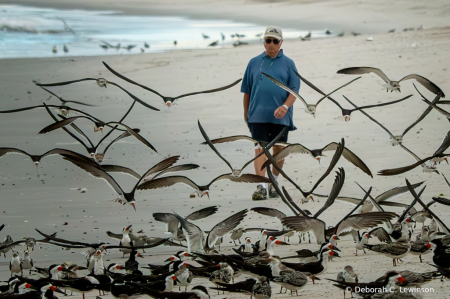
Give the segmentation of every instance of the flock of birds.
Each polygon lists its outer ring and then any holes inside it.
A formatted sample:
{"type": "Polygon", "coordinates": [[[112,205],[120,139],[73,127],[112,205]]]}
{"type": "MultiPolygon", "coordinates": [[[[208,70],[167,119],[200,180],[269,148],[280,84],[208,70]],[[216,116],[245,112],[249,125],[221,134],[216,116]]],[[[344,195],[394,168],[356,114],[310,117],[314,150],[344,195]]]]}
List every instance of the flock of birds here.
{"type": "MultiPolygon", "coordinates": [[[[126,125],[124,121],[136,103],[155,111],[160,110],[140,99],[118,84],[103,78],[85,78],[57,83],[35,83],[61,101],[60,105],[45,104],[0,112],[11,113],[43,108],[54,121],[38,132],[44,135],[60,128],[85,147],[87,155],[60,148],[54,148],[41,155],[30,154],[18,148],[0,147],[0,158],[8,154],[27,155],[37,167],[43,158],[56,154],[98,179],[103,179],[119,196],[112,201],[130,205],[136,210],[135,191],[164,188],[177,184],[189,186],[197,196],[208,196],[213,184],[220,180],[229,180],[236,183],[272,183],[280,197],[289,210],[289,215],[274,208],[258,207],[237,212],[216,224],[207,232],[193,222],[217,213],[218,206],[209,206],[183,217],[177,213],[153,213],[154,220],[165,223],[169,238],[146,237],[141,230],[134,235],[130,225],[124,228],[122,233],[107,232],[108,237],[119,240],[119,246],[102,242],[92,243],[75,241],[36,229],[43,239],[26,238],[16,242],[8,235],[0,246],[0,253],[12,252],[10,267],[11,277],[7,284],[0,286],[0,298],[55,298],[55,291],[66,295],[68,291],[84,294],[96,290],[110,293],[115,298],[127,299],[147,295],[154,298],[210,298],[211,289],[218,292],[243,293],[259,299],[277,297],[273,292],[273,283],[295,295],[310,281],[314,284],[327,269],[327,262],[341,256],[338,246],[337,241],[347,235],[353,235],[355,255],[369,250],[392,259],[394,268],[408,254],[417,255],[422,263],[422,255],[431,254],[434,270],[421,273],[389,270],[378,280],[362,283],[351,266],[347,266],[333,279],[328,279],[346,295],[346,291],[368,298],[424,298],[424,292],[405,292],[401,290],[419,288],[436,278],[450,278],[450,231],[444,222],[432,211],[431,206],[436,203],[450,206],[450,199],[436,197],[426,205],[420,197],[426,186],[416,193],[415,189],[421,186],[423,182],[412,184],[406,179],[406,185],[389,190],[377,196],[371,195],[372,187],[366,190],[358,184],[364,194],[363,199],[339,196],[347,175],[343,167],[337,169],[333,185],[328,195],[314,193],[322,181],[331,174],[342,156],[368,176],[373,177],[369,168],[358,156],[345,146],[345,139],[330,143],[320,149],[309,149],[303,145],[277,142],[284,130],[269,143],[259,143],[268,160],[262,167],[267,169],[268,178],[243,172],[256,158],[251,159],[241,167],[235,167],[223,157],[215,145],[240,140],[259,142],[248,136],[240,135],[211,139],[199,121],[198,126],[207,146],[229,167],[231,172],[220,175],[205,185],[198,184],[186,176],[166,174],[200,168],[195,164],[176,164],[180,156],[169,157],[154,165],[142,175],[124,166],[103,164],[106,152],[118,140],[133,136],[149,150],[156,152],[156,148],[140,134],[140,130],[126,125]],[[133,100],[127,112],[117,121],[103,121],[84,111],[69,107],[68,103],[91,106],[85,103],[65,100],[51,91],[49,87],[79,83],[86,81],[95,81],[99,87],[115,86],[133,100]],[[304,190],[278,166],[278,161],[296,153],[307,154],[319,161],[328,150],[334,152],[328,168],[310,190],[304,190]],[[65,248],[80,248],[86,259],[86,267],[70,263],[52,264],[47,269],[35,266],[30,255],[37,243],[44,243],[65,248]],[[169,257],[164,264],[140,266],[137,258],[143,256],[138,251],[162,245],[186,248],[169,257]],[[278,185],[272,173],[273,167],[287,180],[300,192],[299,199],[302,204],[317,197],[325,199],[323,206],[314,213],[301,208],[285,188],[278,185]],[[319,247],[317,251],[303,249],[296,251],[297,255],[280,257],[276,252],[278,246],[288,246],[292,236],[298,232],[300,241],[308,236],[311,244],[311,231],[319,247]],[[250,211],[279,219],[282,229],[275,229],[266,227],[244,228],[240,225],[250,211]],[[352,203],[356,206],[334,226],[319,217],[332,206],[336,200],[352,203]],[[77,124],[81,118],[94,123],[94,132],[109,130],[95,146],[77,124]],[[138,180],[130,192],[125,192],[110,174],[118,172],[127,174],[138,180]],[[116,249],[129,256],[124,264],[112,263],[105,267],[103,259],[110,249],[116,249]],[[226,235],[235,243],[234,254],[220,254],[220,245],[226,235]],[[409,205],[389,200],[408,192],[414,198],[409,205]],[[115,131],[118,135],[99,154],[98,147],[115,131]],[[247,235],[241,245],[241,238],[252,231],[260,234],[255,244],[247,235]],[[197,285],[186,291],[199,278],[208,279],[212,285],[197,285]],[[272,156],[269,150],[275,144],[285,145],[284,149],[272,156]],[[28,246],[22,259],[14,248],[21,244],[28,246]],[[401,215],[385,210],[389,206],[405,208],[401,215]],[[422,222],[421,232],[412,241],[413,227],[422,222]],[[368,244],[370,237],[376,237],[380,243],[368,244]],[[86,276],[78,275],[76,271],[88,271],[86,276]],[[42,278],[30,278],[32,273],[40,274],[42,278]],[[144,275],[142,269],[149,269],[151,274],[144,275]],[[417,203],[423,208],[419,211],[414,208],[417,203]],[[51,109],[58,109],[56,117],[51,109]],[[429,226],[423,225],[430,218],[429,226]],[[293,258],[297,262],[286,262],[293,258]]],[[[445,104],[443,91],[429,80],[419,75],[411,74],[397,81],[390,80],[381,70],[369,67],[353,67],[340,70],[339,74],[358,75],[374,73],[384,80],[386,91],[400,91],[400,82],[413,79],[437,96],[431,103],[415,88],[429,106],[418,119],[397,137],[364,111],[371,108],[394,104],[405,100],[412,95],[387,103],[358,107],[345,98],[355,109],[345,109],[330,95],[360,78],[355,79],[329,93],[323,92],[296,72],[302,81],[323,96],[316,104],[310,104],[301,96],[268,74],[263,74],[274,83],[296,97],[307,113],[314,116],[320,103],[327,100],[340,108],[345,121],[350,121],[350,113],[358,111],[365,115],[388,133],[392,145],[399,145],[418,161],[414,164],[396,169],[380,170],[378,175],[399,175],[422,165],[423,172],[438,172],[435,165],[448,159],[444,152],[450,145],[450,130],[435,153],[422,160],[403,145],[403,136],[433,109],[450,118],[450,113],[436,105],[445,104]]],[[[106,68],[117,77],[151,92],[161,98],[168,107],[172,106],[180,99],[198,94],[218,92],[235,86],[241,79],[222,87],[170,97],[126,77],[103,62],[106,68]]]]}

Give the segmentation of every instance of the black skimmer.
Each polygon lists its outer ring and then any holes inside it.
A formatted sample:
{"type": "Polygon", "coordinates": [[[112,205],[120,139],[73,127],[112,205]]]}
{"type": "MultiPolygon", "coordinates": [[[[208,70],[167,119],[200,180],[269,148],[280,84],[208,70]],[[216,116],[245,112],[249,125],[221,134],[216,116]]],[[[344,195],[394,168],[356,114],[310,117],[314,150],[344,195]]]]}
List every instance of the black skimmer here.
{"type": "Polygon", "coordinates": [[[20,273],[21,277],[23,274],[23,270],[21,261],[18,252],[13,252],[11,261],[10,262],[9,267],[11,275],[11,277],[12,277],[14,273],[20,273]]]}
{"type": "Polygon", "coordinates": [[[291,291],[291,296],[294,291],[298,296],[298,290],[304,287],[308,282],[308,276],[304,273],[297,271],[286,266],[282,264],[281,260],[279,256],[271,256],[267,259],[269,260],[269,265],[272,271],[272,274],[274,277],[270,279],[275,283],[281,285],[280,294],[283,287],[291,291]]]}
{"type": "MultiPolygon", "coordinates": [[[[438,153],[424,159],[421,159],[415,154],[410,150],[406,148],[403,144],[399,145],[412,156],[417,162],[411,165],[403,167],[391,169],[386,169],[378,171],[378,175],[387,176],[396,175],[404,173],[413,169],[420,165],[422,168],[422,172],[435,173],[439,174],[440,173],[436,170],[436,166],[424,164],[429,160],[436,158],[441,158],[446,160],[446,158],[449,154],[438,153]]],[[[450,139],[448,139],[448,145],[442,150],[444,151],[450,144],[450,139]]]]}
{"type": "Polygon", "coordinates": [[[316,111],[317,107],[320,103],[322,101],[330,95],[342,88],[346,86],[359,79],[360,77],[357,78],[350,81],[345,84],[334,90],[330,93],[324,96],[315,104],[308,104],[299,94],[283,84],[274,78],[267,74],[263,72],[262,74],[268,78],[274,83],[281,88],[288,92],[292,95],[297,99],[301,101],[304,105],[304,109],[307,113],[312,115],[315,116],[316,111]]]}
{"type": "Polygon", "coordinates": [[[115,278],[111,284],[111,286],[110,291],[114,298],[121,299],[135,299],[143,295],[142,291],[138,288],[125,283],[125,281],[121,278],[115,278]]]}
{"type": "Polygon", "coordinates": [[[156,111],[160,111],[159,109],[152,106],[146,103],[135,96],[123,88],[119,85],[113,82],[111,82],[103,78],[84,78],[76,80],[62,82],[52,83],[46,84],[36,83],[36,85],[41,86],[62,86],[74,83],[86,81],[96,81],[96,82],[99,87],[103,87],[107,88],[107,84],[112,85],[117,87],[123,91],[130,96],[133,100],[138,102],[142,105],[148,108],[156,111]]]}
{"type": "MultiPolygon", "coordinates": [[[[427,229],[426,234],[426,238],[428,235],[428,228],[426,227],[424,227],[424,222],[428,219],[432,219],[432,217],[429,213],[429,212],[424,209],[423,209],[420,211],[418,211],[413,208],[409,211],[410,218],[415,222],[414,228],[415,228],[417,223],[422,223],[422,229],[425,228],[427,229]]],[[[428,208],[433,204],[437,202],[433,200],[426,204],[427,208],[428,208]]]]}
{"type": "Polygon", "coordinates": [[[138,287],[144,294],[148,288],[149,289],[164,292],[171,292],[174,286],[174,285],[178,280],[176,276],[177,275],[171,274],[173,275],[168,275],[164,278],[160,278],[159,280],[145,283],[145,284],[130,283],[130,285],[138,287]]]}
{"type": "Polygon", "coordinates": [[[201,197],[205,195],[209,196],[209,191],[212,184],[217,181],[224,180],[228,180],[239,183],[268,183],[270,182],[267,178],[260,176],[252,174],[242,174],[239,178],[230,173],[220,175],[212,180],[206,185],[198,185],[187,177],[183,176],[169,176],[151,180],[141,184],[136,188],[139,190],[144,190],[162,188],[171,186],[175,184],[180,183],[187,185],[192,188],[195,189],[194,193],[201,197]]]}
{"type": "Polygon", "coordinates": [[[228,284],[219,282],[217,282],[218,288],[211,288],[214,289],[221,290],[231,292],[243,293],[254,297],[257,299],[270,299],[272,294],[270,283],[266,276],[261,276],[257,278],[249,278],[244,281],[232,284],[228,284]]]}
{"type": "MultiPolygon", "coordinates": [[[[385,130],[390,137],[389,143],[393,146],[402,144],[405,132],[401,135],[394,135],[385,127],[380,123],[374,119],[374,118],[369,115],[363,110],[359,110],[359,111],[370,119],[375,123],[380,126],[383,130],[385,130]]],[[[347,101],[355,107],[357,108],[358,107],[347,98],[348,97],[343,96],[347,101]]]]}
{"type": "Polygon", "coordinates": [[[445,268],[450,268],[450,253],[446,251],[447,247],[444,247],[441,240],[439,239],[435,239],[430,241],[427,245],[431,246],[432,250],[433,258],[433,262],[438,266],[445,268]]]}
{"type": "Polygon", "coordinates": [[[353,236],[353,237],[356,243],[355,246],[356,251],[355,255],[358,256],[358,250],[362,250],[366,255],[365,246],[363,245],[368,244],[369,238],[372,238],[372,235],[376,236],[380,242],[384,242],[389,243],[391,242],[391,238],[387,231],[385,229],[381,228],[376,228],[374,229],[373,229],[369,232],[363,232],[361,235],[358,229],[358,231],[352,230],[352,234],[357,234],[353,236]]]}
{"type": "MultiPolygon", "coordinates": [[[[234,274],[234,270],[233,269],[229,264],[225,262],[221,262],[220,264],[219,262],[220,268],[220,269],[212,272],[210,277],[209,280],[213,283],[218,286],[217,282],[229,284],[231,282],[234,274]]],[[[219,294],[219,289],[218,292],[219,294]]]]}
{"type": "MultiPolygon", "coordinates": [[[[72,110],[79,113],[84,114],[82,111],[70,108],[65,104],[68,103],[72,103],[81,105],[86,106],[95,107],[95,105],[93,105],[77,101],[67,100],[57,95],[51,91],[47,89],[42,86],[39,86],[43,89],[49,93],[57,98],[62,104],[62,106],[60,106],[65,108],[60,109],[62,114],[65,115],[70,114],[69,111],[72,110]]],[[[38,82],[32,81],[36,83],[38,82]]],[[[22,111],[24,110],[19,110],[22,111]]]]}
{"type": "MultiPolygon", "coordinates": [[[[240,169],[234,168],[231,165],[219,152],[215,147],[204,130],[200,123],[200,121],[198,121],[198,125],[201,133],[209,146],[227,165],[230,169],[233,176],[237,177],[241,177],[242,172],[246,167],[264,153],[261,152],[259,155],[257,155],[253,158],[244,164],[240,169]]],[[[278,135],[281,137],[287,129],[282,131],[283,132],[278,135]]],[[[268,150],[274,143],[272,142],[268,146],[268,150]]],[[[276,141],[280,138],[275,138],[276,141]]]]}
{"type": "Polygon", "coordinates": [[[188,233],[186,236],[188,244],[188,252],[191,253],[199,251],[201,253],[203,252],[208,253],[213,250],[217,240],[223,237],[228,234],[239,225],[246,215],[249,210],[245,209],[239,212],[238,212],[215,225],[209,232],[205,242],[203,235],[203,231],[197,226],[186,220],[182,217],[175,213],[174,214],[179,221],[184,230],[188,233]]]}
{"type": "Polygon", "coordinates": [[[400,260],[408,254],[411,248],[411,244],[409,240],[409,235],[408,226],[404,224],[402,227],[402,236],[394,242],[390,243],[382,244],[364,244],[363,246],[366,248],[379,254],[381,254],[393,259],[393,266],[395,267],[397,264],[396,260],[400,260]]]}
{"type": "Polygon", "coordinates": [[[21,259],[22,265],[22,270],[29,270],[29,274],[31,275],[31,269],[32,269],[34,265],[29,253],[27,249],[25,252],[24,250],[24,255],[22,261],[21,259]]]}
{"type": "MultiPolygon", "coordinates": [[[[143,185],[139,185],[144,178],[156,171],[160,171],[160,168],[171,163],[173,164],[180,157],[175,156],[162,161],[163,164],[159,163],[152,167],[145,173],[140,177],[138,181],[130,192],[124,192],[118,183],[98,164],[92,161],[87,161],[76,157],[63,154],[62,155],[66,161],[67,160],[84,170],[94,177],[99,178],[105,180],[108,185],[119,195],[119,198],[112,200],[120,203],[124,205],[128,203],[132,205],[135,210],[135,193],[138,188],[143,185]]],[[[154,182],[153,181],[149,181],[143,184],[154,182]]]]}
{"type": "MultiPolygon", "coordinates": [[[[285,158],[291,154],[298,154],[296,153],[304,154],[308,154],[315,159],[320,162],[321,158],[325,156],[322,152],[329,151],[336,151],[339,144],[335,142],[331,142],[324,147],[320,149],[316,149],[310,150],[306,147],[298,143],[288,145],[274,155],[272,156],[277,162],[285,158]]],[[[351,151],[345,147],[343,149],[342,155],[344,158],[370,176],[373,177],[371,171],[363,161],[351,151]]],[[[271,161],[267,161],[263,164],[262,169],[266,167],[271,161]]]]}
{"type": "Polygon", "coordinates": [[[308,249],[304,249],[298,250],[296,251],[297,255],[282,257],[281,260],[294,258],[298,258],[302,263],[306,263],[318,261],[322,251],[327,250],[325,249],[336,251],[340,251],[337,247],[328,242],[327,243],[323,243],[319,249],[319,250],[314,251],[314,252],[308,249]]]}
{"type": "MultiPolygon", "coordinates": [[[[358,283],[358,277],[356,273],[354,271],[352,267],[353,266],[347,265],[349,266],[345,266],[343,271],[338,273],[336,280],[339,281],[354,283],[358,283]]],[[[345,289],[344,291],[344,299],[345,297],[345,289]]],[[[351,295],[353,298],[353,295],[351,291],[351,295]]]]}
{"type": "Polygon", "coordinates": [[[119,42],[118,44],[114,46],[109,43],[105,42],[107,41],[101,41],[100,39],[100,42],[104,43],[104,45],[108,48],[110,48],[117,49],[117,50],[121,48],[121,44],[119,42]]]}
{"type": "Polygon", "coordinates": [[[405,280],[403,283],[397,282],[396,283],[397,286],[408,287],[419,287],[432,281],[436,276],[436,271],[420,273],[415,272],[407,270],[403,270],[405,271],[399,271],[399,273],[405,280]]]}
{"type": "Polygon", "coordinates": [[[400,87],[400,82],[402,81],[414,79],[421,84],[431,92],[444,98],[446,96],[441,89],[436,85],[428,79],[416,74],[411,74],[404,77],[398,81],[393,81],[388,78],[380,69],[371,67],[350,67],[337,71],[338,74],[359,75],[364,74],[373,73],[379,76],[386,83],[384,86],[386,89],[386,91],[396,91],[401,92],[400,87]]]}
{"type": "MultiPolygon", "coordinates": [[[[178,220],[174,214],[170,213],[153,213],[152,215],[155,220],[166,223],[166,232],[171,234],[173,239],[180,241],[185,241],[186,237],[184,236],[180,225],[178,220]]],[[[203,219],[216,213],[218,209],[218,206],[211,206],[199,210],[192,213],[185,217],[184,219],[188,221],[203,219]]]]}
{"type": "Polygon", "coordinates": [[[189,264],[185,262],[182,263],[178,265],[178,269],[175,273],[175,277],[176,276],[179,283],[178,284],[180,291],[182,286],[185,286],[185,293],[187,290],[187,288],[190,284],[193,278],[194,277],[192,272],[188,269],[189,264]]]}
{"type": "Polygon", "coordinates": [[[348,109],[342,108],[342,107],[338,102],[328,95],[327,95],[318,88],[315,86],[310,82],[301,76],[297,71],[293,70],[296,75],[301,79],[301,82],[303,82],[309,86],[311,88],[320,94],[324,95],[322,96],[327,96],[329,100],[330,100],[340,108],[345,121],[347,122],[350,121],[350,117],[351,113],[358,110],[372,108],[394,104],[405,100],[412,96],[413,95],[410,95],[401,99],[389,102],[378,104],[370,105],[359,107],[357,107],[353,109],[348,109]]]}
{"type": "Polygon", "coordinates": [[[337,257],[341,256],[336,252],[325,248],[322,252],[318,261],[304,264],[305,263],[294,263],[282,262],[283,265],[296,271],[310,274],[310,277],[314,284],[315,284],[314,280],[318,278],[314,277],[323,273],[326,271],[327,267],[328,256],[337,257]]]}
{"type": "MultiPolygon", "coordinates": [[[[138,270],[139,266],[139,262],[136,259],[136,257],[143,258],[143,256],[135,250],[132,249],[130,253],[129,258],[125,263],[125,267],[128,273],[132,273],[134,270],[138,270]]],[[[125,246],[127,246],[126,244],[125,246]]]]}
{"type": "MultiPolygon", "coordinates": [[[[264,148],[263,149],[268,159],[271,163],[279,172],[279,173],[291,183],[302,193],[303,197],[300,202],[304,203],[307,202],[309,198],[312,199],[312,195],[318,195],[313,193],[314,191],[325,178],[330,174],[332,170],[339,160],[343,152],[345,145],[344,139],[342,139],[338,146],[330,162],[330,165],[322,176],[315,184],[311,190],[306,192],[301,189],[290,177],[285,174],[283,170],[279,167],[277,163],[268,150],[264,148]]],[[[269,179],[272,175],[268,167],[267,168],[268,175],[270,172],[269,179]]],[[[272,181],[274,187],[280,189],[276,185],[278,184],[272,181]]],[[[277,191],[279,195],[281,191],[277,191]]],[[[292,209],[291,205],[287,204],[292,209]]],[[[296,209],[298,210],[298,206],[296,209]]],[[[324,242],[320,242],[320,244],[324,242]]],[[[321,196],[324,197],[326,196],[321,196]]]]}
{"type": "Polygon", "coordinates": [[[130,83],[134,84],[151,92],[161,97],[166,105],[169,107],[174,104],[174,101],[181,98],[198,94],[207,93],[211,93],[220,91],[225,90],[234,86],[239,83],[242,79],[237,80],[231,84],[219,88],[203,91],[196,92],[185,94],[175,97],[167,97],[162,95],[156,91],[152,89],[138,83],[120,74],[114,70],[108,65],[104,62],[103,63],[108,70],[118,77],[130,83]]]}
{"type": "Polygon", "coordinates": [[[395,281],[402,282],[406,280],[396,271],[387,272],[383,281],[377,281],[365,283],[357,282],[348,282],[329,279],[330,281],[335,282],[334,286],[347,291],[351,290],[353,292],[366,297],[372,294],[378,293],[384,289],[388,289],[392,286],[395,286],[395,281]]]}

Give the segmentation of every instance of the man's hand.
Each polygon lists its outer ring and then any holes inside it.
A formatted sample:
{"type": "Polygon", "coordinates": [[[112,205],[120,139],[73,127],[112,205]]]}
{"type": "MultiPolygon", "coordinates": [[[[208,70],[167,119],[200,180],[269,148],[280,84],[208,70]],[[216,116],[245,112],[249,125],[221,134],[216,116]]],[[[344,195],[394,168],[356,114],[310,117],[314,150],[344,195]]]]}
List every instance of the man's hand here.
{"type": "Polygon", "coordinates": [[[287,111],[285,107],[281,106],[277,108],[274,113],[275,118],[280,119],[284,117],[287,111]]]}

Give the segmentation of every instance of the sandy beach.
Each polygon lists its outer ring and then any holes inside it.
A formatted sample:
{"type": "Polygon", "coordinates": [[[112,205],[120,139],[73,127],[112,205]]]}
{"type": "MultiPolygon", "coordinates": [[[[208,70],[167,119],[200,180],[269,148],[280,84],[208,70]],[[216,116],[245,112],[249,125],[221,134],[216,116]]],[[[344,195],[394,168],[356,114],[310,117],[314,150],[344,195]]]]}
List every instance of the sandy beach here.
{"type": "MultiPolygon", "coordinates": [[[[141,99],[161,110],[156,112],[137,104],[124,123],[133,128],[141,128],[141,133],[159,152],[151,152],[135,139],[129,137],[111,147],[104,163],[126,166],[141,174],[166,157],[180,155],[178,164],[195,163],[201,167],[182,174],[201,184],[229,170],[209,147],[200,145],[204,140],[197,127],[199,119],[210,138],[250,134],[243,120],[242,96],[239,85],[222,92],[184,98],[169,108],[155,95],[117,78],[103,66],[102,60],[124,75],[165,95],[175,95],[223,86],[243,77],[248,60],[263,52],[263,44],[230,48],[117,56],[19,59],[0,59],[0,111],[42,104],[58,104],[57,100],[34,84],[33,80],[43,83],[57,82],[89,77],[103,77],[122,86],[141,99]]],[[[446,93],[450,93],[450,84],[447,79],[450,29],[448,21],[449,7],[445,1],[428,1],[426,7],[420,1],[398,1],[391,7],[384,1],[375,5],[372,1],[325,1],[314,3],[306,1],[279,2],[235,1],[216,1],[207,5],[202,1],[130,1],[125,4],[120,1],[82,1],[77,2],[78,8],[119,10],[132,14],[186,15],[191,17],[228,18],[284,26],[304,21],[309,25],[333,26],[348,31],[362,31],[364,35],[310,41],[286,40],[283,44],[284,53],[295,61],[299,73],[327,93],[355,77],[335,74],[340,69],[353,66],[371,66],[380,68],[392,79],[399,79],[408,74],[419,74],[431,80],[446,93]],[[421,26],[425,29],[402,32],[403,28],[421,26]],[[398,29],[393,33],[386,32],[393,28],[398,29]]],[[[130,205],[124,206],[108,201],[116,197],[104,181],[92,178],[85,172],[57,156],[46,158],[37,170],[32,162],[19,155],[7,155],[0,159],[0,194],[2,201],[0,223],[7,225],[0,233],[0,238],[10,235],[15,242],[25,236],[40,239],[35,227],[47,233],[57,232],[60,238],[90,242],[104,241],[119,244],[106,235],[105,231],[120,233],[125,226],[132,224],[135,231],[142,229],[148,237],[164,237],[164,224],[153,220],[152,213],[177,211],[182,216],[202,207],[220,205],[218,213],[195,224],[208,231],[219,221],[240,210],[260,206],[277,208],[290,216],[290,211],[278,198],[255,203],[251,199],[255,184],[239,184],[223,181],[214,184],[210,193],[211,198],[189,198],[192,189],[182,185],[157,190],[137,191],[135,212],[130,205]],[[87,193],[81,193],[75,188],[88,188],[87,193]]],[[[405,178],[414,183],[425,181],[426,189],[422,197],[425,203],[441,193],[447,198],[449,193],[442,175],[423,173],[420,167],[401,175],[386,177],[376,175],[378,170],[410,165],[416,161],[399,147],[389,145],[387,133],[360,113],[354,111],[349,122],[344,122],[339,109],[328,100],[319,105],[315,118],[305,113],[300,102],[294,105],[294,122],[298,129],[290,133],[289,142],[302,144],[313,149],[344,138],[346,146],[362,159],[373,173],[373,179],[342,158],[336,166],[345,168],[346,180],[340,195],[361,198],[363,194],[354,181],[366,188],[373,186],[372,195],[378,195],[391,188],[405,185],[405,178]]],[[[410,81],[403,82],[401,93],[386,93],[379,78],[371,73],[333,95],[345,107],[350,108],[342,94],[359,106],[396,100],[410,94],[415,95],[401,103],[367,111],[395,134],[401,134],[426,108],[410,81]]],[[[56,146],[86,154],[86,150],[61,130],[42,135],[37,132],[52,122],[45,110],[37,109],[21,113],[0,115],[1,147],[16,147],[33,154],[41,154],[56,146]]],[[[371,252],[355,257],[353,240],[348,235],[338,242],[342,258],[328,264],[328,270],[315,285],[310,283],[298,293],[307,298],[340,298],[343,294],[324,278],[334,278],[347,265],[352,265],[361,281],[372,281],[393,268],[391,259],[371,252]]],[[[81,109],[105,121],[118,120],[133,101],[116,87],[100,88],[92,81],[51,89],[65,99],[86,102],[96,107],[69,106],[81,109]]],[[[404,144],[422,159],[432,155],[448,131],[448,120],[434,110],[405,136],[404,144]]],[[[328,167],[332,153],[319,164],[305,154],[287,158],[284,170],[303,187],[309,189],[328,167]]],[[[39,268],[64,261],[84,264],[85,260],[78,250],[68,251],[42,244],[30,254],[39,268]]],[[[216,146],[233,166],[242,165],[254,156],[253,144],[243,141],[216,146]]],[[[394,270],[431,271],[432,256],[428,253],[420,264],[417,256],[408,255],[394,270]]],[[[278,220],[250,212],[240,226],[280,229],[281,225],[278,220]]],[[[181,247],[158,247],[147,251],[140,263],[160,264],[181,247]]],[[[354,207],[350,204],[337,202],[319,217],[333,226],[354,207]]],[[[424,286],[434,289],[423,298],[442,298],[449,295],[448,281],[435,280],[424,286]]],[[[299,244],[295,235],[288,246],[275,248],[279,256],[289,255],[302,248],[317,249],[314,237],[311,244],[299,244]]],[[[0,280],[7,280],[10,275],[8,268],[11,252],[0,258],[0,280]]],[[[137,180],[125,175],[113,174],[124,190],[131,190],[137,180]]],[[[435,203],[431,208],[444,222],[450,223],[449,208],[435,203]]],[[[79,125],[95,143],[101,139],[101,133],[94,133],[89,121],[80,121],[79,125]]],[[[299,93],[310,103],[321,97],[303,83],[299,93]]],[[[317,193],[328,194],[334,179],[334,172],[317,188],[317,193]]],[[[281,176],[279,180],[297,202],[300,198],[300,193],[281,176]]],[[[105,257],[105,263],[126,261],[116,249],[105,257]]],[[[39,6],[74,8],[72,4],[40,0],[39,6]]],[[[314,212],[321,208],[324,201],[318,200],[300,206],[314,212]]],[[[231,253],[232,243],[226,236],[220,253],[231,253]]],[[[413,199],[407,192],[394,200],[408,205],[413,199]]],[[[211,290],[211,298],[245,298],[237,294],[217,295],[211,290]]],[[[289,294],[277,294],[280,286],[273,284],[273,298],[289,298],[289,294]]],[[[448,177],[450,173],[447,163],[440,163],[438,170],[448,177]]],[[[424,96],[431,101],[435,95],[416,83],[424,96]]],[[[192,285],[214,286],[203,279],[194,279],[192,285]]],[[[19,0],[19,4],[36,5],[33,1],[19,0]]],[[[97,292],[90,292],[85,298],[96,298],[97,292]]],[[[400,215],[403,208],[389,208],[400,215]]],[[[250,165],[245,172],[255,173],[250,165]]],[[[255,242],[257,234],[249,234],[255,242]]],[[[21,253],[25,247],[15,247],[21,253]]],[[[420,232],[419,224],[413,235],[420,232]]],[[[371,238],[370,244],[379,242],[371,238]]]]}

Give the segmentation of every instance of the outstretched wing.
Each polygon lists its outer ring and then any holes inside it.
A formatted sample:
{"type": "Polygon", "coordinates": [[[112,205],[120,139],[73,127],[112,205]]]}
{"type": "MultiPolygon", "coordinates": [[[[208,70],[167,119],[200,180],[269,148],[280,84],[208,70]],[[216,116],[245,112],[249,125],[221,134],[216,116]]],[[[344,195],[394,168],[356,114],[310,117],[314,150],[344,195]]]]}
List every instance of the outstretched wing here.
{"type": "Polygon", "coordinates": [[[377,75],[384,81],[389,84],[390,82],[389,78],[383,73],[380,69],[371,67],[352,67],[348,68],[345,68],[338,71],[337,72],[338,74],[342,74],[355,75],[373,73],[377,75]]]}
{"type": "Polygon", "coordinates": [[[209,90],[196,92],[185,94],[179,96],[174,98],[174,99],[178,99],[189,96],[198,94],[207,93],[211,93],[219,91],[225,90],[234,86],[239,83],[242,79],[239,79],[234,82],[228,85],[222,87],[209,90]]]}
{"type": "MultiPolygon", "coordinates": [[[[370,170],[366,164],[357,156],[351,151],[348,148],[344,147],[342,154],[344,158],[370,176],[373,177],[373,176],[370,170]]],[[[334,142],[332,142],[323,148],[323,152],[324,151],[336,150],[338,146],[338,143],[334,142]]]]}
{"type": "Polygon", "coordinates": [[[421,84],[426,88],[433,93],[437,95],[439,95],[443,98],[445,98],[445,95],[441,89],[435,84],[428,79],[419,75],[415,74],[411,74],[404,77],[397,82],[399,82],[407,80],[414,79],[421,84]]]}
{"type": "Polygon", "coordinates": [[[218,206],[210,206],[196,211],[192,213],[185,217],[185,220],[197,220],[205,218],[214,214],[218,211],[218,206]]]}
{"type": "Polygon", "coordinates": [[[206,246],[209,248],[213,248],[217,240],[223,237],[228,234],[239,225],[246,215],[249,210],[245,209],[231,216],[215,225],[209,233],[206,240],[206,246]]]}

